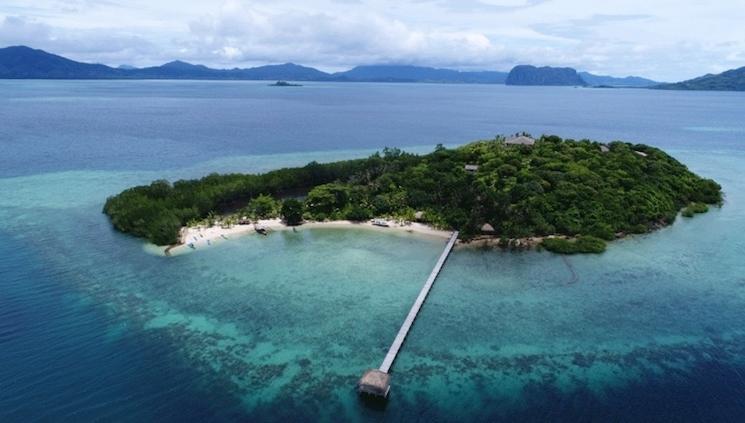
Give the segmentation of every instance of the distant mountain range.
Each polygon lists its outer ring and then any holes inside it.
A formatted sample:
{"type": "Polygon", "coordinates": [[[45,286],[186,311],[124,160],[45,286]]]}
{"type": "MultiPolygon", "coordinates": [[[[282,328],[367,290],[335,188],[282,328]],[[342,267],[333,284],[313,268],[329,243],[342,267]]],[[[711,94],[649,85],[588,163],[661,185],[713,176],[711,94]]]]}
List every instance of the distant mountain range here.
{"type": "Polygon", "coordinates": [[[330,75],[331,79],[337,80],[361,82],[427,82],[440,83],[444,82],[457,83],[504,84],[508,74],[506,72],[490,71],[466,72],[447,69],[441,69],[426,67],[399,65],[373,65],[369,66],[359,66],[347,71],[330,75]]]}
{"type": "Polygon", "coordinates": [[[229,80],[294,80],[307,81],[328,79],[330,75],[316,69],[293,64],[271,65],[245,69],[214,69],[201,65],[195,65],[180,61],[173,61],[160,66],[140,68],[125,65],[115,68],[98,64],[90,64],[73,61],[53,54],[23,46],[15,46],[0,49],[0,78],[27,79],[206,79],[229,80]]]}
{"type": "Polygon", "coordinates": [[[745,91],[745,66],[737,69],[729,70],[719,74],[709,74],[689,80],[681,82],[669,84],[663,84],[653,87],[657,89],[678,90],[708,90],[731,91],[745,91]]]}
{"type": "Polygon", "coordinates": [[[588,85],[601,87],[602,86],[637,88],[644,88],[658,85],[661,83],[649,79],[636,76],[631,76],[620,78],[602,75],[596,75],[586,72],[579,72],[579,75],[588,85]]]}
{"type": "Polygon", "coordinates": [[[510,73],[495,71],[463,71],[404,65],[377,65],[359,66],[344,72],[328,73],[312,68],[289,63],[242,69],[214,69],[201,65],[196,65],[176,60],[159,66],[141,68],[125,65],[116,68],[98,64],[82,63],[43,51],[23,46],[0,48],[0,79],[194,79],[217,80],[283,80],[306,81],[373,82],[420,82],[523,85],[565,85],[584,86],[645,87],[657,85],[654,81],[637,77],[617,78],[590,74],[585,72],[579,73],[571,68],[536,67],[524,65],[516,66],[510,73]]]}

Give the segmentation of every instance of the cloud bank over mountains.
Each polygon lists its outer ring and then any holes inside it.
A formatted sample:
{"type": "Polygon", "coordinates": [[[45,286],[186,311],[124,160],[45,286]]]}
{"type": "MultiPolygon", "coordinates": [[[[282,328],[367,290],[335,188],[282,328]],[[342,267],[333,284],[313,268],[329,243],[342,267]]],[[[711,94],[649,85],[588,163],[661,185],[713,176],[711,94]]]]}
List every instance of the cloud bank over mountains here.
{"type": "Polygon", "coordinates": [[[221,67],[239,67],[268,63],[298,62],[329,70],[342,70],[358,64],[407,64],[456,68],[465,70],[488,69],[506,70],[520,63],[576,67],[599,73],[622,74],[641,74],[661,80],[674,80],[745,65],[745,8],[735,2],[700,2],[692,0],[601,2],[586,0],[319,0],[266,2],[230,0],[224,2],[119,0],[38,0],[30,7],[26,1],[6,0],[0,6],[0,46],[24,44],[51,51],[79,60],[142,66],[157,64],[176,58],[221,67]]]}

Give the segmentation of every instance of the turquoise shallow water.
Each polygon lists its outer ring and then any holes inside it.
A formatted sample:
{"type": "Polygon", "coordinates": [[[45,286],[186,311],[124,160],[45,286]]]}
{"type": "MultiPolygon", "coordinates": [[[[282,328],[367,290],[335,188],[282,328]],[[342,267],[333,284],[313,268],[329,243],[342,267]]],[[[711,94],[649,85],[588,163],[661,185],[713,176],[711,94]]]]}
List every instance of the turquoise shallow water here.
{"type": "MultiPolygon", "coordinates": [[[[614,243],[604,255],[565,258],[540,252],[511,253],[474,249],[457,249],[448,261],[394,367],[392,398],[384,408],[359,402],[353,384],[365,369],[377,366],[445,243],[440,240],[360,230],[308,230],[237,238],[194,253],[168,258],[148,254],[140,241],[113,232],[100,210],[104,197],[131,185],[157,178],[193,177],[213,171],[251,171],[368,154],[374,139],[349,150],[343,141],[327,152],[303,152],[289,144],[282,153],[252,155],[248,140],[242,153],[174,164],[163,160],[172,147],[133,145],[131,151],[150,159],[131,167],[112,160],[105,146],[106,132],[84,127],[87,117],[69,123],[101,154],[78,166],[80,144],[64,153],[47,150],[50,141],[35,145],[40,129],[14,122],[0,131],[2,143],[24,144],[30,153],[7,159],[0,183],[0,363],[0,420],[9,421],[341,420],[445,421],[462,420],[578,421],[739,421],[745,413],[745,271],[745,182],[739,177],[745,161],[740,132],[699,128],[735,128],[742,123],[717,113],[723,107],[733,116],[745,99],[724,94],[720,97],[657,93],[653,104],[694,104],[703,116],[661,120],[660,126],[679,128],[668,150],[698,173],[717,179],[728,194],[725,207],[651,234],[614,243]],[[64,161],[54,172],[33,159],[46,155],[64,161]]],[[[92,108],[116,108],[107,99],[113,95],[95,83],[72,98],[80,83],[12,87],[30,98],[16,101],[52,107],[60,101],[92,108]],[[37,97],[53,89],[55,99],[37,97]]],[[[529,124],[538,127],[554,120],[557,112],[548,99],[565,96],[568,102],[590,110],[596,95],[549,89],[522,93],[540,106],[529,124]]],[[[416,99],[455,95],[454,104],[483,104],[485,94],[472,88],[392,86],[416,99]]],[[[340,100],[342,94],[356,98],[368,114],[370,94],[365,87],[334,89],[326,98],[312,100],[312,107],[340,100]]],[[[604,92],[619,111],[619,122],[636,116],[637,110],[625,109],[636,91],[604,92]]],[[[156,98],[173,99],[172,84],[153,94],[145,82],[135,100],[165,108],[156,98]]],[[[216,101],[245,87],[219,84],[216,92],[187,88],[216,101]]],[[[205,152],[202,140],[181,135],[172,141],[205,152]]],[[[623,125],[602,130],[606,139],[631,137],[623,125]]],[[[318,131],[350,133],[357,129],[324,123],[318,131]]],[[[375,115],[380,122],[404,121],[403,115],[389,121],[383,109],[375,115]]],[[[6,100],[0,108],[17,110],[6,100]]],[[[640,91],[635,102],[651,94],[640,91]]]]}

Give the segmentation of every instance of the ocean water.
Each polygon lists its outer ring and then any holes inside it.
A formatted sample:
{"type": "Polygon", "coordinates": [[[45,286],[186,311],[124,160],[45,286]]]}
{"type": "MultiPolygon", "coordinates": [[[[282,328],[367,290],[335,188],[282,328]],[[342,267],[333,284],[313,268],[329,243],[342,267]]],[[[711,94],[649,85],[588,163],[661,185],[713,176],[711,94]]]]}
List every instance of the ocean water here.
{"type": "Polygon", "coordinates": [[[310,84],[297,89],[279,89],[249,82],[100,81],[0,81],[0,421],[457,421],[743,421],[745,414],[745,183],[741,177],[745,162],[745,94],[421,84],[310,84]],[[377,367],[445,242],[429,238],[360,230],[313,230],[238,237],[189,254],[167,258],[150,254],[142,241],[114,232],[100,211],[105,198],[129,186],[159,178],[197,177],[214,171],[262,171],[283,166],[363,156],[387,145],[428,152],[438,143],[452,145],[522,130],[572,137],[643,142],[664,148],[698,173],[719,180],[728,196],[724,207],[651,234],[615,242],[604,255],[563,258],[549,253],[458,249],[450,257],[394,366],[391,397],[386,405],[364,403],[354,394],[354,383],[366,368],[377,367]]]}

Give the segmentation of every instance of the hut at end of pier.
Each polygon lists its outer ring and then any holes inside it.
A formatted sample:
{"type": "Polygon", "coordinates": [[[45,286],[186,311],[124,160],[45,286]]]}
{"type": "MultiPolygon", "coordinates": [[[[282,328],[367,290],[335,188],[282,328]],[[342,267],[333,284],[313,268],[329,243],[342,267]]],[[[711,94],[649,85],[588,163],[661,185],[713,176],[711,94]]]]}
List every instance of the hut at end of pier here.
{"type": "Polygon", "coordinates": [[[362,376],[357,385],[358,392],[361,394],[366,394],[387,399],[390,389],[390,376],[389,374],[378,369],[370,369],[362,376]]]}

